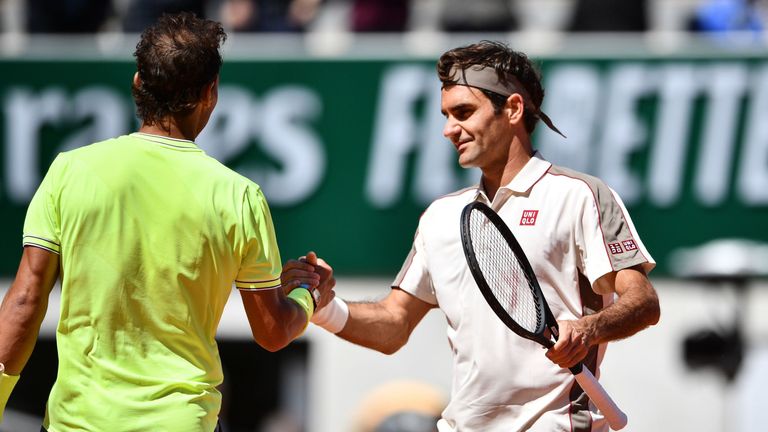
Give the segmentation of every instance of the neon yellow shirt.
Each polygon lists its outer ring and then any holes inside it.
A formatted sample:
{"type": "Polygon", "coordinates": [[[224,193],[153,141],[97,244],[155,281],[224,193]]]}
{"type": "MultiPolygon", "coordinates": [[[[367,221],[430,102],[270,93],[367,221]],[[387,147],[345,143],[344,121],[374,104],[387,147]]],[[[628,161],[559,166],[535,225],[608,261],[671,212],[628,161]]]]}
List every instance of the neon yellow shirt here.
{"type": "Polygon", "coordinates": [[[62,285],[60,319],[57,330],[59,365],[57,380],[49,397],[44,425],[49,432],[77,431],[212,431],[216,425],[221,396],[215,387],[224,379],[214,336],[234,281],[238,289],[270,289],[279,286],[281,264],[268,205],[258,186],[209,157],[192,142],[136,133],[62,153],[56,158],[30,204],[24,227],[24,245],[44,248],[60,254],[62,285]]]}

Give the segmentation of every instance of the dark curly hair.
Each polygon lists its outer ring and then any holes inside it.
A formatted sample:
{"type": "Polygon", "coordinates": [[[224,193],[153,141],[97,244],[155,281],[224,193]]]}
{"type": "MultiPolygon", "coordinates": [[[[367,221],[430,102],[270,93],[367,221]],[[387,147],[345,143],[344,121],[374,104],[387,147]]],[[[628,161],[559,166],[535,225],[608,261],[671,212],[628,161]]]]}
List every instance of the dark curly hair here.
{"type": "MultiPolygon", "coordinates": [[[[462,70],[474,65],[491,67],[496,70],[499,80],[503,84],[509,84],[508,74],[514,76],[523,86],[531,98],[531,102],[536,108],[540,108],[544,95],[539,71],[525,54],[511,49],[503,43],[485,40],[478,43],[456,48],[445,52],[437,62],[437,72],[440,80],[444,85],[453,85],[457,82],[451,79],[451,70],[455,66],[462,70]]],[[[493,105],[495,113],[499,114],[506,103],[507,97],[484,89],[480,89],[490,100],[493,105]]],[[[524,112],[524,123],[529,134],[533,132],[539,116],[527,107],[524,112]]]]}
{"type": "Polygon", "coordinates": [[[140,81],[138,86],[134,83],[132,90],[137,109],[137,116],[147,125],[157,124],[170,115],[189,113],[199,102],[202,90],[216,79],[222,64],[222,58],[218,49],[227,37],[220,23],[198,18],[193,13],[183,12],[174,15],[165,14],[155,24],[144,30],[134,52],[140,81]]]}

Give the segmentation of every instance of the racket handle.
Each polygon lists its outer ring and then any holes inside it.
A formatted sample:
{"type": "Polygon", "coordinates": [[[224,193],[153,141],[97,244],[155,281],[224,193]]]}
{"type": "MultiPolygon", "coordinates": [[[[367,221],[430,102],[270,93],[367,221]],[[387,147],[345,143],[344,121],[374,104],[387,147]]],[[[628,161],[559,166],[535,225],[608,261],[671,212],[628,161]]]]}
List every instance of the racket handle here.
{"type": "Polygon", "coordinates": [[[582,367],[580,373],[574,375],[577,382],[604,415],[610,427],[614,430],[620,430],[627,425],[627,416],[617,405],[587,367],[582,367]]]}

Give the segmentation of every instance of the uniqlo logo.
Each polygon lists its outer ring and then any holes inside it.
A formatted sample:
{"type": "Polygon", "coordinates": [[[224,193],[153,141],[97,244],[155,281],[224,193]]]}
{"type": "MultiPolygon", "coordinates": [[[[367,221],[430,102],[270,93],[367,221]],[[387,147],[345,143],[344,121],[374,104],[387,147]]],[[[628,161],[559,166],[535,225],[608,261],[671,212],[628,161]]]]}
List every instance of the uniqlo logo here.
{"type": "Polygon", "coordinates": [[[637,248],[637,246],[634,240],[630,239],[630,240],[623,241],[622,243],[625,249],[628,251],[636,250],[637,248]]]}
{"type": "Polygon", "coordinates": [[[619,254],[623,252],[624,251],[620,243],[612,243],[608,244],[610,251],[613,254],[619,254]]]}
{"type": "Polygon", "coordinates": [[[524,210],[520,222],[520,226],[530,226],[535,225],[538,213],[538,210],[524,210]]]}

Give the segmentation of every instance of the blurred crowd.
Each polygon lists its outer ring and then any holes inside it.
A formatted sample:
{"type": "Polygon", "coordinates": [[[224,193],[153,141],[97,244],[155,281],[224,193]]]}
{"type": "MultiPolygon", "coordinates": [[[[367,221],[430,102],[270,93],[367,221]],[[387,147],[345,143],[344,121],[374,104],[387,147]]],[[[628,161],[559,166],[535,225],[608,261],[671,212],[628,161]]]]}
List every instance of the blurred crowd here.
{"type": "Polygon", "coordinates": [[[451,32],[501,32],[535,29],[580,32],[643,32],[651,30],[687,30],[701,32],[762,32],[768,17],[768,0],[453,0],[0,0],[3,32],[48,33],[139,32],[164,12],[192,11],[201,16],[221,21],[230,32],[302,32],[330,29],[357,32],[398,32],[418,30],[433,30],[451,32]],[[671,13],[679,18],[670,26],[668,17],[671,13]]]}

